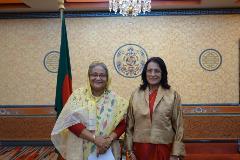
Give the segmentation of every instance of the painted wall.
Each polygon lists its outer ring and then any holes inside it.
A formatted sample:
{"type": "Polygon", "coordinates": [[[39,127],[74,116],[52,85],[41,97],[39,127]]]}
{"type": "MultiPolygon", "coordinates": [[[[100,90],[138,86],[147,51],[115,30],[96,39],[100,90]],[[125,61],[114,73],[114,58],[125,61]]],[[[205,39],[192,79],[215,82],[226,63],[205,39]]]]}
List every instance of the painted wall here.
{"type": "MultiPolygon", "coordinates": [[[[176,16],[142,17],[113,17],[91,18],[67,18],[66,22],[68,33],[70,55],[71,59],[73,82],[73,88],[75,89],[86,84],[88,65],[94,60],[104,61],[109,68],[112,76],[112,87],[117,93],[126,98],[129,98],[130,94],[141,82],[140,77],[136,78],[126,78],[118,74],[115,69],[113,63],[113,58],[116,51],[120,46],[130,43],[138,44],[145,49],[149,57],[154,56],[161,56],[165,61],[169,71],[169,81],[173,88],[177,90],[182,96],[182,103],[239,103],[239,53],[240,23],[240,15],[203,15],[201,16],[176,16]],[[207,48],[212,48],[218,50],[222,56],[222,65],[215,71],[207,71],[202,68],[199,63],[199,56],[207,48]]],[[[0,20],[0,46],[1,50],[0,67],[0,75],[1,79],[0,88],[0,105],[50,105],[54,104],[56,81],[57,74],[48,72],[43,65],[43,61],[46,54],[51,51],[55,50],[59,51],[60,41],[60,19],[17,19],[3,20],[0,20]]]]}

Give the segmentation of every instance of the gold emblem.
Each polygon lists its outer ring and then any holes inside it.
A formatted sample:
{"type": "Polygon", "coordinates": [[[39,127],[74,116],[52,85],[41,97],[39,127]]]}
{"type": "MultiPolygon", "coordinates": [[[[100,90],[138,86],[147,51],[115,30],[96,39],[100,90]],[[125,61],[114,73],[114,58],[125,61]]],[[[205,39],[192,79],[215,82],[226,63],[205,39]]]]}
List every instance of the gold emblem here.
{"type": "Polygon", "coordinates": [[[144,65],[148,59],[146,51],[140,46],[135,44],[128,44],[121,46],[116,52],[114,58],[114,65],[117,72],[121,75],[128,78],[132,78],[137,77],[140,75],[141,75],[144,65]]]}

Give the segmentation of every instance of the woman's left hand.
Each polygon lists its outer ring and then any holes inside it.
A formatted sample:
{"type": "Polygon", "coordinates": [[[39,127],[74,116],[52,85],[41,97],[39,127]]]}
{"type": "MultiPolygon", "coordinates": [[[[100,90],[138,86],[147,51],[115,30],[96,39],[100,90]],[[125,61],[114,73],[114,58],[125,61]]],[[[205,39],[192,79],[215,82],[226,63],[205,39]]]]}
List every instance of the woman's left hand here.
{"type": "Polygon", "coordinates": [[[108,149],[111,145],[113,141],[113,138],[109,136],[107,137],[106,138],[106,143],[105,143],[108,147],[108,149]]]}
{"type": "Polygon", "coordinates": [[[177,156],[171,155],[170,158],[170,160],[179,160],[179,157],[177,156]]]}

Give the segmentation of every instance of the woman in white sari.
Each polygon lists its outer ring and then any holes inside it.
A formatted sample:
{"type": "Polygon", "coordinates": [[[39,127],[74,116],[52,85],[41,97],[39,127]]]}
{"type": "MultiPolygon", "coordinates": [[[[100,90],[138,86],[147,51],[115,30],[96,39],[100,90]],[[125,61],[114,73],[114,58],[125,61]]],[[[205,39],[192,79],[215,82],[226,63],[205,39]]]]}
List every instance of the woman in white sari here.
{"type": "Polygon", "coordinates": [[[103,154],[110,150],[113,154],[115,160],[119,160],[121,156],[119,142],[117,140],[125,130],[125,117],[128,105],[126,100],[116,95],[115,93],[108,89],[109,83],[109,75],[108,70],[105,64],[100,62],[93,62],[89,67],[88,73],[89,81],[87,87],[75,90],[69,98],[57,120],[51,134],[51,139],[54,145],[61,155],[64,158],[68,160],[88,160],[90,156],[103,154]]]}

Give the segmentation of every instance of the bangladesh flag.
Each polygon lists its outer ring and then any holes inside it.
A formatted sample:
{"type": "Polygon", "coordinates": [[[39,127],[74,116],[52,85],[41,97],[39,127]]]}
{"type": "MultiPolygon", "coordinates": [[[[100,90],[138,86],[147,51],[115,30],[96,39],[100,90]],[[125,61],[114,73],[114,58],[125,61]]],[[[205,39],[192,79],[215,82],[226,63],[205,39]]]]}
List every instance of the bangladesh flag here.
{"type": "Polygon", "coordinates": [[[61,40],[60,53],[58,72],[57,79],[56,91],[55,104],[55,109],[58,117],[63,107],[67,101],[72,92],[72,82],[71,67],[69,54],[68,41],[67,36],[67,32],[66,28],[64,14],[62,17],[61,40]]]}

